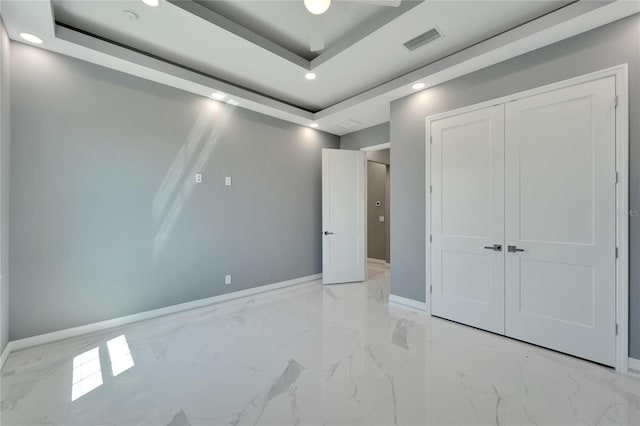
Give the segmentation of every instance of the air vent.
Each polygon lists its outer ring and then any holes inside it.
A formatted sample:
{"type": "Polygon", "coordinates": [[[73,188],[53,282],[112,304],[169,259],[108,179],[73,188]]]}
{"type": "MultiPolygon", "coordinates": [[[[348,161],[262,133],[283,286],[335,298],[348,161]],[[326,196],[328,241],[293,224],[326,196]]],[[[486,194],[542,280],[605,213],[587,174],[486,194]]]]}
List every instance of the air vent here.
{"type": "Polygon", "coordinates": [[[434,28],[404,43],[404,45],[410,52],[428,43],[438,39],[442,37],[441,33],[436,29],[434,28]]]}
{"type": "Polygon", "coordinates": [[[362,124],[362,123],[355,120],[349,119],[346,120],[341,122],[335,123],[335,125],[341,128],[346,130],[351,129],[358,126],[362,124]]]}

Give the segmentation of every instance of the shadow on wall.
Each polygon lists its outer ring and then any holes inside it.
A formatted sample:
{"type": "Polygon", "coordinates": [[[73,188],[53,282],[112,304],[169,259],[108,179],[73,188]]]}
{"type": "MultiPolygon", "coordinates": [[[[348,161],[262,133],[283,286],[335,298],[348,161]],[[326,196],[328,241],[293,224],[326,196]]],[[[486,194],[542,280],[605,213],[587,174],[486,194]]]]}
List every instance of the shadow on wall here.
{"type": "Polygon", "coordinates": [[[235,108],[233,104],[219,104],[216,111],[203,111],[195,122],[186,139],[167,172],[153,201],[152,211],[159,228],[154,239],[154,259],[157,260],[185,204],[192,193],[195,183],[195,174],[201,172],[208,161],[235,108]]]}

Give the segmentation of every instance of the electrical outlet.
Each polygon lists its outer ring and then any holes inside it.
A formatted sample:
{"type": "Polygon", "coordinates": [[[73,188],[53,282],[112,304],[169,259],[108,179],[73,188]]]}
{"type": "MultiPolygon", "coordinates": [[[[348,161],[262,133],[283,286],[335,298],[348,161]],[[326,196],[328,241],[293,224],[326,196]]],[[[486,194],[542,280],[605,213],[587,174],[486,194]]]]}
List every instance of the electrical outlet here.
{"type": "Polygon", "coordinates": [[[225,285],[230,285],[232,282],[232,276],[230,274],[225,276],[225,285]]]}
{"type": "Polygon", "coordinates": [[[231,177],[225,177],[225,186],[231,186],[232,184],[231,177]]]}
{"type": "Polygon", "coordinates": [[[196,173],[195,176],[195,182],[198,183],[202,183],[202,173],[196,173]]]}

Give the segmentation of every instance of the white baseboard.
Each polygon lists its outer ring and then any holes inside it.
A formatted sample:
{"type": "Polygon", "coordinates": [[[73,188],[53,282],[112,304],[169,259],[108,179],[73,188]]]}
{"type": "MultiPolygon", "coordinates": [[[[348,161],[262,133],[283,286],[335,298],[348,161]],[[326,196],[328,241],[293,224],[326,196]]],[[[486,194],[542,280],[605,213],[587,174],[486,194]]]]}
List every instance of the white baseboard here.
{"type": "Polygon", "coordinates": [[[640,377],[640,359],[635,359],[630,357],[628,361],[628,369],[630,373],[637,377],[640,377]]]}
{"type": "Polygon", "coordinates": [[[372,258],[367,258],[367,260],[368,262],[378,264],[385,265],[387,264],[385,260],[378,259],[372,258]]]}
{"type": "Polygon", "coordinates": [[[10,342],[2,355],[2,366],[9,353],[28,348],[106,330],[117,327],[193,309],[251,296],[292,286],[315,281],[321,279],[322,273],[303,277],[225,294],[148,311],[94,323],[21,339],[10,342]]]}
{"type": "Polygon", "coordinates": [[[427,310],[427,306],[425,302],[421,302],[395,295],[391,294],[389,298],[389,303],[396,306],[403,308],[408,309],[422,313],[425,313],[427,310]]]}

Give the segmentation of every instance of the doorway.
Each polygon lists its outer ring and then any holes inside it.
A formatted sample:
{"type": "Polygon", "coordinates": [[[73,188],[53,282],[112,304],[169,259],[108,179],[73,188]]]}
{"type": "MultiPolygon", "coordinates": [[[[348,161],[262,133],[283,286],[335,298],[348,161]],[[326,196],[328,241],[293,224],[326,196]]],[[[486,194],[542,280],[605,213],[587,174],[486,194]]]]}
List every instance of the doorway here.
{"type": "Polygon", "coordinates": [[[390,252],[390,158],[390,143],[386,143],[378,145],[362,148],[366,155],[367,167],[367,262],[373,266],[379,266],[389,268],[391,263],[390,252]]]}
{"type": "Polygon", "coordinates": [[[322,149],[322,190],[323,284],[331,284],[366,281],[368,270],[376,272],[388,272],[390,264],[390,229],[389,225],[390,205],[390,143],[385,143],[358,150],[322,149]]]}

